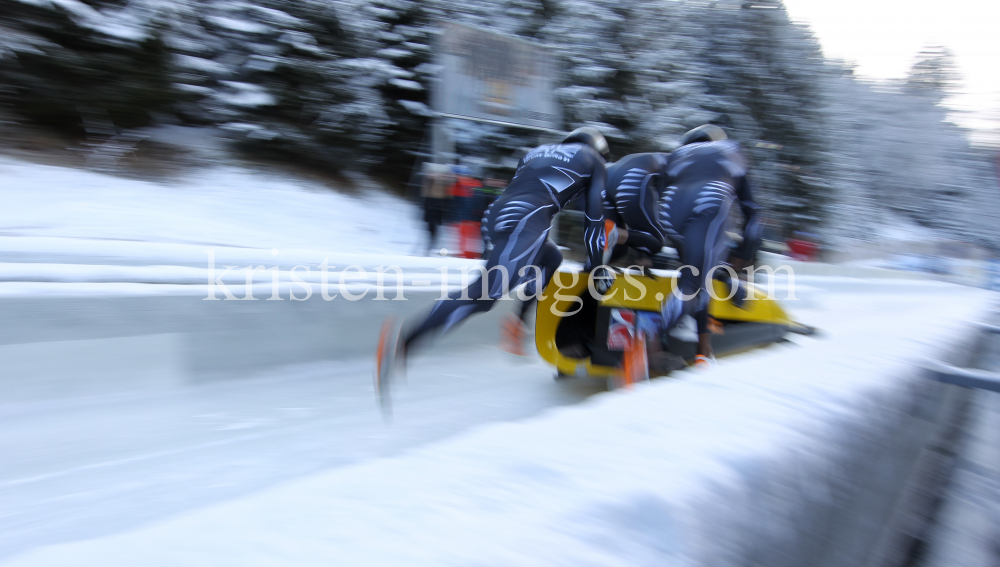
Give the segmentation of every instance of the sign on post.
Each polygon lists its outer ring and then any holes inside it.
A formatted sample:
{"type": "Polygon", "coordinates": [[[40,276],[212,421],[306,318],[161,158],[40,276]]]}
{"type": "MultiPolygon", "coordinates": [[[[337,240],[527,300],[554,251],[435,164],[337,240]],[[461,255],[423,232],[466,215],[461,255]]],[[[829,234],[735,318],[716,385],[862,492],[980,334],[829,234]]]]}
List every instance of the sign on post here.
{"type": "Polygon", "coordinates": [[[548,130],[560,130],[561,118],[554,92],[557,84],[558,71],[555,57],[546,49],[527,41],[455,23],[447,22],[441,24],[441,34],[436,51],[436,61],[439,66],[438,81],[431,100],[435,111],[444,116],[503,123],[548,130]]]}

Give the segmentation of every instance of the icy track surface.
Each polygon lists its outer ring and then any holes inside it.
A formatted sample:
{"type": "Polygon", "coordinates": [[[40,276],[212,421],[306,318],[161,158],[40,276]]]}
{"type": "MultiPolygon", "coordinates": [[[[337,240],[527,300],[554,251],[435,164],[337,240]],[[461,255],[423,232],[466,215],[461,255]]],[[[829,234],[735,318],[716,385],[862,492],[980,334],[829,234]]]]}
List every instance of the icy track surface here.
{"type": "Polygon", "coordinates": [[[710,543],[689,538],[693,523],[737,522],[728,511],[703,504],[721,488],[738,486],[741,476],[759,474],[761,459],[796,450],[807,456],[842,434],[829,424],[857,418],[871,397],[890,396],[911,376],[910,365],[955,337],[993,295],[978,290],[936,283],[848,282],[813,278],[796,315],[826,334],[729,358],[711,373],[682,372],[628,392],[601,393],[569,408],[539,411],[581,400],[595,390],[584,382],[552,383],[549,370],[538,362],[519,367],[488,348],[417,361],[397,402],[396,422],[385,426],[374,410],[366,363],[297,369],[281,376],[191,389],[146,399],[97,400],[83,405],[3,408],[0,443],[4,464],[0,486],[3,544],[9,566],[45,566],[352,565],[662,565],[689,561],[710,543]]]}
{"type": "Polygon", "coordinates": [[[595,384],[583,382],[567,385],[554,383],[550,370],[539,361],[521,361],[490,347],[481,347],[454,358],[438,355],[417,359],[409,373],[409,385],[396,392],[397,405],[392,424],[384,422],[374,400],[369,360],[305,365],[247,379],[160,391],[59,401],[0,403],[0,558],[40,545],[103,536],[217,501],[234,498],[287,479],[387,455],[453,435],[478,424],[523,418],[555,406],[575,403],[600,390],[595,384]]]}

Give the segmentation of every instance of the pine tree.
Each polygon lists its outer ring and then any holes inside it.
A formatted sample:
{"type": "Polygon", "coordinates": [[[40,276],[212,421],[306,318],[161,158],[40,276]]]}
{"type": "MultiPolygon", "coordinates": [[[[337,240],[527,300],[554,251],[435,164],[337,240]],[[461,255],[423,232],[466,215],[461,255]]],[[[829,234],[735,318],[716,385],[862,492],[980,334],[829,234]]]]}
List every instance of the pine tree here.
{"type": "Polygon", "coordinates": [[[911,93],[929,97],[939,103],[955,91],[959,76],[953,55],[946,47],[937,46],[925,48],[918,54],[917,61],[910,70],[906,83],[906,90],[911,93]]]}
{"type": "Polygon", "coordinates": [[[719,115],[713,109],[713,98],[708,93],[703,63],[698,56],[704,44],[699,27],[694,21],[697,13],[682,4],[661,2],[635,5],[630,22],[621,38],[630,57],[635,83],[633,95],[624,99],[636,117],[628,133],[638,151],[666,151],[674,148],[677,140],[687,130],[717,119],[719,115]]]}
{"type": "Polygon", "coordinates": [[[433,8],[418,0],[374,0],[368,9],[369,16],[377,26],[372,30],[375,41],[373,56],[378,62],[376,83],[388,121],[388,131],[379,159],[384,172],[400,180],[408,179],[416,161],[424,157],[429,150],[429,129],[431,114],[429,97],[433,75],[432,54],[433,32],[432,28],[433,8]]]}
{"type": "Polygon", "coordinates": [[[212,2],[180,14],[168,40],[177,48],[175,77],[182,90],[191,94],[184,113],[211,123],[217,123],[230,132],[237,147],[271,157],[288,158],[333,169],[363,169],[381,149],[386,119],[378,94],[369,83],[367,65],[357,63],[362,52],[351,30],[344,26],[335,4],[323,1],[258,0],[254,3],[212,2]]]}
{"type": "Polygon", "coordinates": [[[543,37],[565,61],[567,85],[557,91],[564,113],[564,123],[567,130],[583,125],[598,127],[608,138],[614,155],[619,157],[636,151],[638,145],[627,133],[640,123],[642,107],[631,105],[627,101],[637,99],[636,76],[623,36],[627,33],[629,16],[637,4],[631,0],[617,1],[600,0],[590,1],[567,0],[562,2],[556,18],[545,28],[543,37]]]}
{"type": "Polygon", "coordinates": [[[970,149],[966,133],[946,122],[947,110],[936,104],[938,97],[914,91],[907,84],[874,86],[856,80],[847,73],[823,84],[830,91],[828,113],[831,170],[836,191],[833,216],[826,227],[839,242],[838,247],[849,248],[851,241],[878,241],[897,225],[916,224],[943,237],[973,242],[994,249],[1000,244],[1000,205],[995,198],[997,181],[984,154],[970,149]]]}
{"type": "Polygon", "coordinates": [[[4,14],[0,52],[10,54],[0,58],[0,74],[4,88],[0,90],[0,100],[36,123],[82,134],[84,130],[84,115],[98,114],[118,128],[131,128],[146,125],[151,121],[151,113],[168,109],[173,100],[167,73],[168,53],[155,20],[141,19],[157,12],[126,11],[113,2],[95,0],[89,3],[31,3],[12,0],[0,0],[0,13],[4,14]]]}
{"type": "Polygon", "coordinates": [[[705,10],[709,40],[705,54],[712,74],[708,80],[709,94],[720,97],[725,105],[712,108],[721,114],[721,124],[732,128],[759,165],[753,172],[772,217],[780,221],[787,230],[816,230],[824,223],[826,202],[830,190],[825,170],[823,130],[822,95],[815,82],[822,71],[819,47],[808,31],[791,23],[782,5],[776,0],[762,0],[754,3],[720,2],[705,10]]]}
{"type": "Polygon", "coordinates": [[[516,23],[516,27],[511,31],[515,35],[538,40],[546,25],[556,17],[559,9],[557,0],[509,0],[504,8],[504,15],[516,23]]]}

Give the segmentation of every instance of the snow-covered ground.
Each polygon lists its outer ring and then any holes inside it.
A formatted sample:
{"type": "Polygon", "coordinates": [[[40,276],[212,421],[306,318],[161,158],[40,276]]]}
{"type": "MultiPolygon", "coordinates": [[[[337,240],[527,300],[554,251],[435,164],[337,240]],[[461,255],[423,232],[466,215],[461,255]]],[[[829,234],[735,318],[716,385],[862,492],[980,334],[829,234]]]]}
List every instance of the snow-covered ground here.
{"type": "Polygon", "coordinates": [[[23,249],[38,256],[49,254],[101,255],[118,247],[137,254],[145,250],[152,259],[165,250],[186,253],[202,265],[206,247],[229,247],[268,250],[304,249],[357,254],[411,252],[424,236],[418,209],[362,178],[350,193],[336,191],[316,182],[231,166],[196,169],[181,178],[162,183],[121,178],[85,170],[41,165],[0,157],[0,256],[23,249]]]}
{"type": "Polygon", "coordinates": [[[987,292],[934,282],[902,282],[907,293],[891,293],[900,282],[845,283],[813,278],[801,308],[789,306],[803,322],[821,327],[825,334],[724,359],[713,373],[684,372],[629,391],[597,394],[567,409],[546,409],[579,401],[596,391],[585,382],[553,383],[550,370],[536,360],[519,366],[492,350],[472,350],[416,361],[397,400],[395,422],[382,424],[371,398],[368,369],[364,363],[306,367],[255,380],[212,386],[192,386],[151,398],[97,399],[64,407],[55,402],[3,407],[2,452],[7,456],[0,480],[6,552],[9,565],[570,565],[728,564],[748,553],[763,553],[754,543],[788,540],[810,523],[800,516],[802,503],[837,502],[832,488],[850,479],[836,453],[867,444],[867,451],[893,451],[875,432],[879,424],[892,422],[917,377],[911,364],[953,340],[991,297],[987,292]]]}
{"type": "MultiPolygon", "coordinates": [[[[5,204],[0,209],[0,296],[44,295],[49,296],[203,294],[214,262],[219,274],[229,265],[237,267],[218,281],[228,284],[246,283],[245,266],[279,267],[279,279],[286,290],[291,284],[290,270],[296,266],[309,266],[312,274],[297,273],[305,281],[318,284],[323,261],[329,266],[330,281],[339,282],[340,272],[349,266],[359,266],[371,272],[366,276],[354,271],[345,276],[350,283],[376,282],[375,266],[398,266],[408,273],[407,286],[440,286],[442,265],[456,270],[474,263],[454,258],[424,257],[426,236],[419,209],[364,178],[357,178],[348,190],[340,191],[316,182],[227,165],[192,170],[184,177],[158,182],[122,178],[86,170],[34,164],[0,157],[0,192],[5,204]]],[[[251,279],[263,287],[272,280],[272,274],[260,268],[251,279]]],[[[445,226],[439,246],[449,247],[454,237],[445,226]]],[[[391,271],[382,281],[393,285],[396,276],[391,271]]]]}

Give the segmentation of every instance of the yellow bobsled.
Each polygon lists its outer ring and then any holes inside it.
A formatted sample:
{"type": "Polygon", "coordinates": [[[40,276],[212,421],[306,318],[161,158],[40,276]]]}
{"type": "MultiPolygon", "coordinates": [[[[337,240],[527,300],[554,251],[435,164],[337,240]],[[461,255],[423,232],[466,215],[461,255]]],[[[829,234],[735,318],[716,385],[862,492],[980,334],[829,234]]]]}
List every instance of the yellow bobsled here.
{"type": "MultiPolygon", "coordinates": [[[[589,376],[609,379],[620,374],[629,337],[642,336],[641,330],[656,326],[663,300],[675,289],[676,277],[655,277],[628,273],[619,274],[603,300],[596,299],[589,289],[587,274],[561,271],[555,274],[537,308],[535,338],[537,349],[543,359],[555,366],[560,376],[589,376]]],[[[808,328],[794,323],[775,299],[769,299],[761,290],[753,289],[753,298],[747,297],[739,307],[729,300],[710,299],[709,315],[720,324],[712,338],[714,351],[719,356],[779,341],[789,332],[806,332],[808,328]]],[[[688,361],[695,357],[695,344],[670,339],[667,350],[688,361]]],[[[714,281],[716,298],[727,298],[730,294],[729,282],[714,281]]]]}

